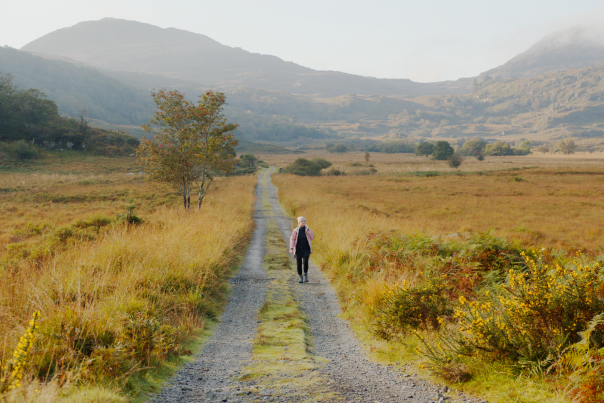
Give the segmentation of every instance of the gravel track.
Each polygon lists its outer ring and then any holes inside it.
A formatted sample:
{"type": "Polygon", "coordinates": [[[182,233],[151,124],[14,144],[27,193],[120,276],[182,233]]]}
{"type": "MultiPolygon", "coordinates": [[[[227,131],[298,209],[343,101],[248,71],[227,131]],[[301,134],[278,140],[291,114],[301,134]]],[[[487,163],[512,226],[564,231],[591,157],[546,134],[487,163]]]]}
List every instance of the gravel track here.
{"type": "MultiPolygon", "coordinates": [[[[309,267],[309,284],[296,284],[295,289],[302,308],[308,318],[315,348],[314,353],[330,360],[321,370],[330,380],[329,385],[347,402],[434,402],[444,397],[436,386],[409,376],[406,377],[399,372],[386,366],[371,362],[353,334],[347,322],[339,317],[341,310],[336,294],[323,274],[311,260],[309,267]]],[[[285,239],[289,240],[292,230],[293,219],[285,215],[279,204],[276,187],[270,183],[269,177],[269,196],[274,216],[285,239]]],[[[312,217],[308,217],[310,226],[312,229],[312,217]]]]}
{"type": "MultiPolygon", "coordinates": [[[[260,179],[256,192],[255,218],[256,226],[252,241],[244,261],[236,276],[231,280],[232,288],[228,304],[212,337],[194,362],[180,369],[173,380],[152,402],[199,402],[296,401],[295,398],[274,397],[264,394],[249,395],[237,380],[251,357],[251,343],[257,331],[257,313],[265,300],[268,278],[262,264],[267,219],[274,218],[284,238],[289,242],[293,220],[285,215],[278,201],[277,190],[270,181],[271,169],[265,171],[260,179]],[[270,211],[263,210],[262,197],[268,189],[270,211]]],[[[309,284],[292,284],[297,299],[308,318],[314,346],[313,353],[329,360],[319,370],[327,380],[328,388],[338,396],[338,402],[368,402],[375,403],[398,402],[483,402],[483,400],[461,395],[446,397],[446,390],[389,367],[371,361],[352,332],[347,322],[339,317],[341,309],[334,291],[325,277],[311,260],[309,271],[309,284]]],[[[312,228],[312,217],[308,217],[310,222],[312,228]]]]}
{"type": "Polygon", "coordinates": [[[254,230],[252,240],[241,266],[235,276],[230,280],[231,290],[228,303],[212,336],[194,362],[186,365],[179,370],[169,385],[164,388],[152,401],[157,402],[219,402],[236,392],[233,387],[233,379],[239,376],[241,369],[251,357],[252,343],[257,331],[257,314],[265,300],[267,285],[270,280],[263,267],[264,245],[267,215],[262,205],[262,192],[267,190],[266,181],[261,179],[269,173],[265,171],[259,182],[255,192],[256,197],[254,217],[256,226],[254,230]]]}

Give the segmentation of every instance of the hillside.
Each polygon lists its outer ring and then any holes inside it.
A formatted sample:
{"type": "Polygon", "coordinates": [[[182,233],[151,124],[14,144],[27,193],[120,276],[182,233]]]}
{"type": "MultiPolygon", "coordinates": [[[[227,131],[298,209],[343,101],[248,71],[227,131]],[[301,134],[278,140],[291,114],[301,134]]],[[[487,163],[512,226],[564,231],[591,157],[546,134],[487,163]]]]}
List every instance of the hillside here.
{"type": "Polygon", "coordinates": [[[137,89],[123,82],[107,77],[95,69],[56,60],[51,60],[33,55],[29,53],[10,48],[0,47],[0,73],[11,73],[14,77],[14,82],[22,88],[35,88],[45,93],[48,98],[56,102],[60,113],[73,116],[83,109],[87,109],[92,118],[107,121],[118,124],[135,125],[147,122],[154,110],[154,105],[147,91],[137,89]]]}
{"type": "MultiPolygon", "coordinates": [[[[431,138],[451,138],[486,137],[509,141],[529,139],[535,142],[551,142],[562,138],[573,137],[590,144],[604,144],[604,67],[591,67],[582,69],[570,70],[521,79],[494,79],[487,76],[475,93],[461,96],[421,97],[410,100],[410,107],[401,108],[398,113],[387,115],[386,111],[380,116],[367,116],[355,122],[346,121],[332,122],[329,126],[336,131],[346,130],[349,135],[363,136],[367,134],[393,136],[409,136],[431,138]]],[[[364,102],[379,102],[380,99],[364,98],[364,102]]]]}
{"type": "MultiPolygon", "coordinates": [[[[34,89],[42,91],[48,99],[56,103],[59,113],[70,116],[75,116],[83,109],[87,110],[95,127],[111,130],[123,131],[140,138],[144,134],[138,125],[148,123],[156,107],[150,96],[150,89],[166,87],[194,94],[201,94],[207,87],[194,82],[147,74],[122,72],[116,75],[119,79],[109,77],[94,67],[72,61],[38,56],[20,50],[0,47],[0,73],[14,75],[14,83],[23,89],[34,89]]],[[[249,115],[244,108],[227,108],[227,116],[241,125],[236,134],[238,138],[287,142],[301,137],[315,139],[329,138],[334,135],[325,130],[318,130],[311,126],[296,124],[288,119],[273,119],[270,114],[249,115]]]]}
{"type": "Polygon", "coordinates": [[[25,45],[22,50],[66,57],[103,69],[148,73],[213,85],[226,86],[244,86],[303,94],[324,94],[328,96],[336,96],[354,93],[361,94],[401,95],[410,96],[450,93],[463,93],[468,91],[471,83],[467,80],[438,83],[416,83],[406,79],[380,79],[330,71],[318,71],[269,55],[262,55],[223,45],[207,36],[173,28],[162,28],[140,22],[109,18],[84,22],[52,32],[25,45]]]}
{"type": "MultiPolygon", "coordinates": [[[[599,138],[602,117],[598,111],[604,110],[603,66],[550,73],[523,79],[481,77],[476,93],[468,94],[408,98],[388,96],[346,95],[335,97],[317,97],[244,87],[224,87],[228,100],[227,113],[237,121],[249,123],[256,121],[270,122],[275,125],[291,123],[315,126],[345,137],[395,137],[406,136],[432,138],[481,137],[502,139],[529,138],[536,142],[551,141],[568,136],[591,138],[590,142],[604,142],[604,137],[599,138]]],[[[144,88],[155,83],[194,94],[204,87],[192,82],[131,73],[107,72],[144,88]]],[[[255,128],[254,137],[273,141],[278,137],[262,131],[262,125],[252,124],[255,128]]],[[[288,137],[282,134],[281,141],[288,137]]]]}
{"type": "Polygon", "coordinates": [[[545,37],[527,50],[513,58],[501,66],[488,71],[482,75],[500,76],[506,78],[513,77],[520,78],[531,77],[547,73],[593,66],[604,66],[604,36],[592,28],[582,28],[577,27],[555,32],[545,37]]]}

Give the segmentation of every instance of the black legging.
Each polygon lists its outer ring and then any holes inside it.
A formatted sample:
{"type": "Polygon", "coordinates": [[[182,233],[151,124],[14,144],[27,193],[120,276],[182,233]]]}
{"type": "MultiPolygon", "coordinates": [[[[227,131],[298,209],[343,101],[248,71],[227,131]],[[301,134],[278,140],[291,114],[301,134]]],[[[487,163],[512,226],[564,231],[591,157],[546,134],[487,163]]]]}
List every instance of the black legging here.
{"type": "Polygon", "coordinates": [[[302,275],[302,265],[304,265],[304,274],[308,273],[309,259],[309,257],[302,257],[298,256],[296,257],[297,265],[297,269],[298,275],[302,275]]]}

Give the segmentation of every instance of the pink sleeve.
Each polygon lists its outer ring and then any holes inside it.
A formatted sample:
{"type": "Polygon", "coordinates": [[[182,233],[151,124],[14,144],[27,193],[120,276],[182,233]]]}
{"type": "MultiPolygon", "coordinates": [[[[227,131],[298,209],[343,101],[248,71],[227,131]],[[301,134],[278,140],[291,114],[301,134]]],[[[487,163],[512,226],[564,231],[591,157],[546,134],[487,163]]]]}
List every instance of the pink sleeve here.
{"type": "Polygon", "coordinates": [[[297,233],[296,229],[294,229],[290,238],[290,249],[295,249],[295,248],[297,233]]]}
{"type": "Polygon", "coordinates": [[[312,241],[314,239],[314,235],[311,229],[310,228],[309,226],[308,229],[307,236],[310,241],[312,241]]]}

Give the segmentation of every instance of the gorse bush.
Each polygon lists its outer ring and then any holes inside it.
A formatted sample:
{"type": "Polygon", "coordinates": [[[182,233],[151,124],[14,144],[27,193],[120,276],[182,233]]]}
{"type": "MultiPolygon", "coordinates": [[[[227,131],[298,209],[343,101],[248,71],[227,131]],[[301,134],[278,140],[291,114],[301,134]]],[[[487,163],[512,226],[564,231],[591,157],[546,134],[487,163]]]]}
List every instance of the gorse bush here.
{"type": "Polygon", "coordinates": [[[438,330],[443,322],[443,317],[450,316],[453,312],[447,296],[448,288],[440,278],[428,278],[425,284],[409,287],[406,283],[401,286],[387,287],[374,308],[374,333],[387,340],[395,338],[406,333],[410,330],[422,329],[427,330],[438,330]]]}
{"type": "MultiPolygon", "coordinates": [[[[503,284],[497,284],[485,291],[474,301],[467,301],[462,295],[454,316],[460,325],[458,354],[504,356],[518,362],[535,362],[544,361],[549,356],[554,356],[570,343],[578,341],[579,333],[594,316],[604,310],[604,299],[601,294],[604,289],[604,283],[599,273],[599,264],[593,262],[589,263],[579,258],[564,264],[556,263],[552,265],[545,263],[542,256],[534,258],[525,255],[527,270],[520,272],[510,269],[503,284]]],[[[598,344],[602,341],[599,333],[598,344]]]]}
{"type": "Polygon", "coordinates": [[[32,318],[26,331],[21,337],[17,346],[11,358],[7,360],[6,364],[2,370],[3,373],[0,379],[0,394],[21,387],[21,381],[23,377],[25,367],[28,363],[30,351],[34,343],[34,339],[38,324],[40,313],[37,311],[33,313],[32,318]]]}
{"type": "MultiPolygon", "coordinates": [[[[544,200],[541,192],[537,201],[527,199],[520,213],[516,203],[489,202],[488,210],[468,210],[470,200],[461,196],[442,198],[442,190],[412,192],[412,185],[451,189],[449,182],[460,182],[460,189],[466,189],[469,177],[450,176],[446,178],[402,178],[400,187],[394,184],[399,178],[389,178],[377,185],[350,177],[327,181],[329,185],[302,178],[275,178],[285,205],[293,212],[313,217],[314,229],[324,235],[317,240],[316,258],[337,289],[341,299],[344,313],[363,333],[366,329],[391,342],[379,342],[367,335],[368,346],[392,360],[423,366],[450,382],[474,381],[461,389],[481,394],[490,401],[562,402],[565,385],[573,402],[601,402],[604,394],[604,323],[591,320],[604,312],[604,286],[604,253],[584,235],[600,211],[589,220],[575,221],[562,210],[543,210],[544,200]],[[578,242],[551,241],[572,227],[578,242]],[[546,224],[552,211],[556,211],[557,223],[562,219],[569,224],[558,228],[546,224]],[[496,227],[506,238],[469,229],[496,227]],[[567,250],[574,246],[587,248],[584,256],[571,255],[567,250]],[[525,209],[537,205],[542,210],[529,221],[525,209]],[[422,213],[422,203],[438,200],[422,213]],[[418,227],[439,237],[414,232],[418,227]],[[301,194],[296,190],[303,186],[311,193],[301,194]],[[545,249],[528,247],[536,244],[545,249]],[[499,222],[490,220],[496,215],[499,222]],[[586,329],[592,329],[587,338],[586,329]]],[[[506,172],[504,189],[515,183],[516,172],[506,172]]],[[[539,186],[535,176],[523,171],[522,178],[539,186]]],[[[480,174],[474,184],[487,185],[480,174]]],[[[485,193],[494,198],[495,192],[485,193]]]]}

